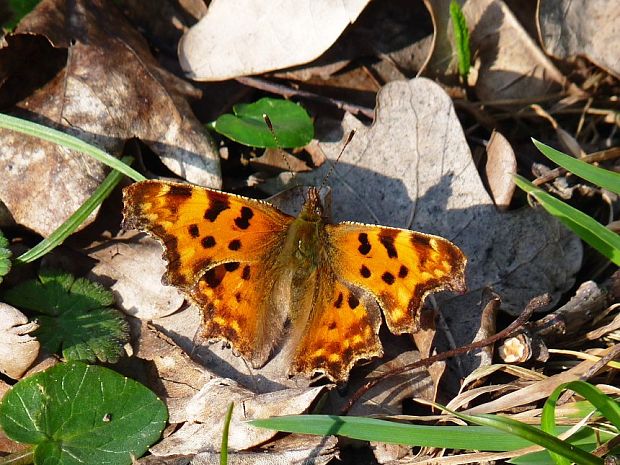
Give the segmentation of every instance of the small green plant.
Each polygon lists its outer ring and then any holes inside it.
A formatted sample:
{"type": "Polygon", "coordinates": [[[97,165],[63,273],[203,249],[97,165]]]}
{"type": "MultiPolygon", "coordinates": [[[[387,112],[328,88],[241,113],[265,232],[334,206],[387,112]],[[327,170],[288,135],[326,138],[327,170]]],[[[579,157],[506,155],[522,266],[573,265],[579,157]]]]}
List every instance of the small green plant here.
{"type": "MultiPolygon", "coordinates": [[[[10,439],[33,446],[26,454],[20,454],[20,463],[33,463],[37,465],[98,465],[104,463],[120,465],[131,465],[134,459],[143,455],[151,444],[158,440],[167,420],[167,410],[163,402],[151,391],[136,381],[127,378],[107,368],[87,365],[81,362],[71,362],[58,365],[20,381],[7,392],[0,402],[0,427],[10,439]]],[[[0,465],[16,463],[17,456],[0,457],[0,465]]]]}
{"type": "Polygon", "coordinates": [[[287,100],[264,98],[254,103],[235,105],[233,109],[234,114],[225,114],[218,117],[214,122],[210,123],[209,127],[232,140],[245,145],[263,148],[294,148],[304,146],[310,142],[314,136],[314,130],[311,118],[303,107],[287,100]],[[265,121],[265,115],[268,116],[273,126],[273,134],[265,121]]]}
{"type": "Polygon", "coordinates": [[[41,344],[49,353],[61,352],[65,360],[83,360],[91,362],[99,361],[113,363],[117,361],[122,352],[122,347],[129,339],[128,324],[118,310],[111,308],[114,300],[112,293],[98,284],[82,278],[76,279],[69,274],[53,270],[41,270],[38,279],[22,282],[4,293],[3,300],[9,304],[27,311],[35,312],[39,323],[39,328],[35,333],[41,344]]]}
{"type": "MultiPolygon", "coordinates": [[[[515,175],[514,179],[516,184],[523,190],[534,197],[540,204],[544,208],[563,223],[583,240],[597,250],[615,264],[620,266],[620,236],[584,213],[549,194],[531,183],[521,176],[515,175]]],[[[620,195],[620,174],[593,166],[580,160],[578,160],[537,141],[532,141],[540,151],[552,161],[578,176],[615,193],[620,195]]]]}
{"type": "Polygon", "coordinates": [[[471,62],[471,58],[469,34],[466,19],[463,13],[460,5],[456,0],[452,0],[449,7],[450,15],[453,27],[454,39],[458,63],[459,74],[465,79],[469,73],[471,62]]]}

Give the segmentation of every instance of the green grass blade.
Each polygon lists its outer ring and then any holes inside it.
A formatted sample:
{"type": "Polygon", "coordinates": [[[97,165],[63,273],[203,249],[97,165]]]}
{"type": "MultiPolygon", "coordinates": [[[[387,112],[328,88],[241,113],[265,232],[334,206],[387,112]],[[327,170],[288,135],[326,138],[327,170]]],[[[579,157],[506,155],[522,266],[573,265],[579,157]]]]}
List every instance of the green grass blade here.
{"type": "Polygon", "coordinates": [[[455,44],[458,62],[459,74],[465,78],[468,74],[470,69],[471,57],[469,35],[466,19],[459,4],[456,0],[452,0],[449,7],[449,10],[453,26],[455,44]]]}
{"type": "Polygon", "coordinates": [[[62,132],[36,123],[0,113],[0,128],[8,129],[32,136],[84,153],[127,176],[134,181],[141,181],[146,179],[145,177],[126,164],[102,150],[94,146],[75,137],[62,132]]]}
{"type": "Polygon", "coordinates": [[[534,144],[540,152],[552,161],[578,176],[600,187],[604,188],[617,194],[620,194],[620,174],[612,171],[600,168],[565,154],[532,138],[534,144]]]}
{"type": "MultiPolygon", "coordinates": [[[[549,397],[545,403],[541,418],[541,426],[542,430],[551,435],[556,435],[555,414],[555,409],[557,401],[562,393],[566,390],[572,390],[586,399],[606,418],[617,428],[620,428],[620,405],[614,400],[607,396],[594,386],[588,383],[581,381],[573,381],[558,386],[549,397]]],[[[571,462],[562,457],[557,457],[553,452],[549,451],[556,464],[567,465],[571,462]]]]}
{"type": "Polygon", "coordinates": [[[599,223],[591,217],[556,198],[530,183],[524,178],[518,175],[513,175],[514,182],[522,189],[529,194],[535,197],[542,206],[551,214],[557,218],[582,239],[601,253],[615,264],[620,266],[620,236],[599,223]]]}
{"type": "MultiPolygon", "coordinates": [[[[29,263],[41,257],[52,250],[59,245],[72,233],[80,226],[96,207],[100,205],[103,201],[113,190],[122,178],[124,174],[119,171],[111,171],[101,184],[85,202],[62,224],[51,234],[34,247],[17,258],[15,263],[29,263]]],[[[130,157],[124,157],[120,162],[127,166],[133,159],[130,157]]]]}
{"type": "Polygon", "coordinates": [[[280,431],[327,436],[332,435],[339,435],[355,439],[405,445],[474,450],[499,451],[514,450],[531,446],[531,442],[519,438],[488,427],[436,426],[405,424],[370,418],[326,415],[302,415],[298,416],[285,416],[249,421],[254,426],[268,428],[280,431]]]}
{"type": "Polygon", "coordinates": [[[595,455],[591,454],[568,442],[560,439],[534,427],[516,420],[498,415],[466,415],[446,410],[459,418],[474,424],[496,428],[501,431],[514,435],[543,447],[549,451],[554,452],[571,462],[567,462],[563,458],[560,464],[573,462],[582,465],[603,465],[603,460],[595,455]]]}
{"type": "Polygon", "coordinates": [[[233,411],[234,406],[234,402],[231,402],[228,407],[225,418],[221,444],[220,457],[220,465],[227,465],[228,461],[228,447],[229,429],[233,411]]]}

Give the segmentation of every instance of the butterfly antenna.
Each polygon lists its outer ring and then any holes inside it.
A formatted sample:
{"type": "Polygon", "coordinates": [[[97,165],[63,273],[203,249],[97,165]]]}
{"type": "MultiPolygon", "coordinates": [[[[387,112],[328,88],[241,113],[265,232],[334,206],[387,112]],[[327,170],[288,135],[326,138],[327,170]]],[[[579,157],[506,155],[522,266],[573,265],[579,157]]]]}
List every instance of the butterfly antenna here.
{"type": "Polygon", "coordinates": [[[346,148],[351,141],[356,131],[351,130],[348,135],[348,136],[341,149],[336,159],[332,164],[328,172],[325,176],[318,190],[321,191],[325,185],[328,179],[335,169],[338,163],[346,148]]]}
{"type": "MultiPolygon", "coordinates": [[[[267,113],[263,114],[263,118],[271,133],[278,149],[282,150],[282,147],[275,132],[273,125],[267,113]]],[[[286,157],[282,154],[282,157],[289,171],[289,172],[293,173],[293,178],[291,178],[291,180],[295,178],[296,173],[294,173],[286,157]]]]}

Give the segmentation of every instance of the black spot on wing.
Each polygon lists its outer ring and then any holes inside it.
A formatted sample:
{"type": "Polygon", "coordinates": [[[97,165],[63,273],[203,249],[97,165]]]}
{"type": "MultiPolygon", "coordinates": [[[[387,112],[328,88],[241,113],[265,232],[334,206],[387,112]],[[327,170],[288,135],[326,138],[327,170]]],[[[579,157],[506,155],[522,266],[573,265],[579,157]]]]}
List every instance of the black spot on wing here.
{"type": "Polygon", "coordinates": [[[215,238],[212,236],[206,236],[201,240],[201,244],[203,248],[211,248],[215,246],[216,244],[215,238]]]}
{"type": "Polygon", "coordinates": [[[399,278],[405,278],[408,274],[409,270],[405,265],[401,265],[398,275],[399,278]]]}
{"type": "Polygon", "coordinates": [[[387,253],[389,258],[397,258],[398,254],[396,249],[394,245],[395,240],[399,233],[398,230],[385,229],[380,232],[378,237],[380,242],[384,247],[387,253]]]}
{"type": "Polygon", "coordinates": [[[425,247],[430,247],[430,238],[422,235],[420,234],[413,234],[411,238],[411,241],[414,246],[419,245],[425,247]]]}
{"type": "Polygon", "coordinates": [[[350,294],[348,298],[348,304],[351,309],[355,309],[359,304],[359,300],[355,295],[351,294],[350,294]]]}
{"type": "Polygon", "coordinates": [[[254,214],[253,210],[250,208],[245,206],[241,208],[240,214],[241,213],[239,217],[235,218],[234,222],[239,228],[244,230],[250,227],[250,219],[253,218],[254,214]]]}
{"type": "Polygon", "coordinates": [[[382,276],[382,279],[386,284],[391,285],[395,282],[395,278],[394,275],[389,272],[385,272],[382,276]]]}
{"type": "Polygon", "coordinates": [[[341,308],[343,300],[343,296],[342,292],[340,292],[335,302],[334,301],[334,306],[337,308],[341,308]]]}
{"type": "Polygon", "coordinates": [[[169,185],[168,194],[173,196],[182,197],[188,199],[192,197],[193,188],[189,185],[182,185],[177,184],[173,185],[169,185]]]}
{"type": "Polygon", "coordinates": [[[369,278],[371,276],[371,272],[368,267],[367,267],[364,265],[362,265],[360,269],[360,272],[361,276],[365,278],[369,278]]]}
{"type": "Polygon", "coordinates": [[[370,251],[371,250],[371,246],[368,240],[368,236],[367,233],[361,233],[358,235],[358,239],[360,243],[360,247],[359,245],[358,250],[362,255],[367,255],[370,251]]]}
{"type": "Polygon", "coordinates": [[[235,240],[230,241],[228,245],[229,250],[231,250],[235,251],[240,249],[241,247],[241,241],[237,239],[233,239],[235,240]]]}
{"type": "Polygon", "coordinates": [[[221,213],[226,210],[230,208],[229,200],[224,196],[220,198],[210,198],[210,204],[209,208],[205,211],[204,215],[204,219],[214,222],[221,213]]]}
{"type": "Polygon", "coordinates": [[[249,265],[245,265],[244,269],[243,267],[241,278],[244,280],[248,280],[250,277],[250,267],[249,265]]]}
{"type": "Polygon", "coordinates": [[[200,233],[199,228],[197,224],[190,224],[188,228],[188,232],[192,238],[196,238],[199,237],[200,233]]]}
{"type": "Polygon", "coordinates": [[[221,283],[226,273],[224,267],[220,266],[217,266],[205,272],[202,278],[209,288],[217,288],[221,283]]]}

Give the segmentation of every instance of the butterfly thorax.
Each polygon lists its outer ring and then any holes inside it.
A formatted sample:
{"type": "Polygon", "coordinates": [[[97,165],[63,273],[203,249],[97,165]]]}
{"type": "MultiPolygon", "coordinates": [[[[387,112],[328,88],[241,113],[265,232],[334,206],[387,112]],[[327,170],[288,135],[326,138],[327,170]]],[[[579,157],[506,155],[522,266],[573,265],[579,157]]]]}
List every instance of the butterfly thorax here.
{"type": "Polygon", "coordinates": [[[301,266],[305,267],[306,271],[310,272],[318,266],[320,250],[320,246],[323,239],[325,220],[323,216],[323,208],[317,188],[311,187],[308,192],[308,196],[298,216],[291,224],[288,231],[288,235],[285,247],[285,255],[293,257],[296,262],[295,266],[301,266]]]}

